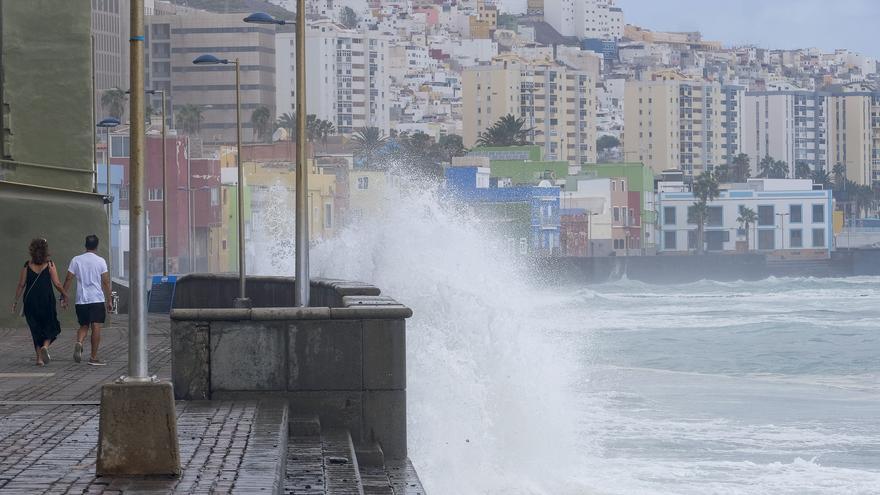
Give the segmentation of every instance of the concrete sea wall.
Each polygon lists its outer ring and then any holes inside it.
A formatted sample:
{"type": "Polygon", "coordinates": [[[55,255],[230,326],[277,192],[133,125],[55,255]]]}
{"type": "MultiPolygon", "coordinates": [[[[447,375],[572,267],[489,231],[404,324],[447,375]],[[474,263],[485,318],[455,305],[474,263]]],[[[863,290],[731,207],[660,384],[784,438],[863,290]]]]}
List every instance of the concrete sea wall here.
{"type": "Polygon", "coordinates": [[[247,286],[254,307],[250,309],[222,308],[217,305],[230,305],[237,292],[237,277],[229,275],[199,275],[188,275],[179,280],[172,312],[172,372],[176,398],[185,400],[283,398],[289,402],[291,415],[318,415],[322,425],[347,428],[358,443],[378,442],[388,459],[406,458],[406,398],[405,321],[413,312],[368,284],[335,280],[312,280],[312,308],[290,308],[293,298],[293,279],[278,277],[248,277],[247,286]]]}

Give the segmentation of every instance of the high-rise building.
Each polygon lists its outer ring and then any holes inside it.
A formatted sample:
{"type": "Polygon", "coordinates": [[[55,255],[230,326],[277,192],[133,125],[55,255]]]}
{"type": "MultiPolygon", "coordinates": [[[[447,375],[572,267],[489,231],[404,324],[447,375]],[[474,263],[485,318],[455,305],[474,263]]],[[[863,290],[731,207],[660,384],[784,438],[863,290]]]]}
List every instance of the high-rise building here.
{"type": "Polygon", "coordinates": [[[641,80],[628,81],[625,86],[624,107],[625,111],[623,140],[625,160],[645,163],[656,173],[670,169],[680,169],[687,175],[698,175],[724,163],[722,143],[724,131],[722,111],[724,104],[720,83],[694,80],[677,73],[667,72],[652,75],[650,80],[641,80]]]}
{"type": "Polygon", "coordinates": [[[804,163],[810,166],[811,170],[828,170],[829,159],[828,150],[827,93],[808,91],[756,91],[744,93],[741,116],[742,120],[742,152],[750,157],[753,177],[757,175],[757,167],[761,160],[767,156],[786,162],[789,168],[789,175],[793,177],[798,163],[804,163]]]}
{"type": "Polygon", "coordinates": [[[543,0],[544,20],[563,36],[575,36],[579,38],[616,40],[622,37],[625,25],[623,11],[615,5],[615,0],[543,0]]]}
{"type": "MultiPolygon", "coordinates": [[[[328,19],[320,19],[310,23],[306,36],[307,90],[308,94],[307,113],[332,122],[340,134],[350,134],[363,127],[377,127],[387,134],[390,127],[389,80],[386,68],[389,63],[389,37],[375,30],[350,30],[328,19]]],[[[293,33],[279,33],[276,42],[277,109],[280,114],[294,111],[296,99],[295,82],[296,72],[295,37],[293,33]]]]}
{"type": "MultiPolygon", "coordinates": [[[[240,60],[243,140],[251,141],[257,140],[257,133],[251,122],[252,112],[260,107],[268,107],[274,120],[275,114],[275,25],[245,24],[242,14],[217,14],[182,10],[172,14],[146,16],[146,88],[167,91],[168,108],[176,112],[186,105],[195,105],[201,109],[203,120],[199,126],[201,138],[207,143],[234,143],[236,138],[235,64],[194,65],[192,60],[203,54],[211,54],[221,59],[240,60]]],[[[149,104],[155,109],[161,104],[159,96],[152,96],[149,104]]]]}
{"type": "Polygon", "coordinates": [[[531,142],[542,147],[546,160],[565,160],[577,165],[596,163],[596,107],[595,82],[587,71],[579,71],[547,61],[532,62],[513,56],[498,57],[491,65],[479,66],[465,70],[462,77],[464,141],[465,146],[473,146],[477,141],[480,133],[490,127],[499,119],[509,114],[525,119],[525,127],[531,129],[529,136],[531,142]]]}
{"type": "Polygon", "coordinates": [[[728,85],[723,86],[721,95],[722,99],[721,107],[722,127],[721,145],[722,151],[722,164],[732,164],[735,157],[741,152],[742,124],[741,114],[742,110],[742,99],[745,92],[746,88],[742,86],[728,85]]]}
{"type": "MultiPolygon", "coordinates": [[[[129,22],[130,0],[91,0],[91,25],[93,57],[96,98],[98,109],[102,108],[100,101],[104,91],[115,88],[126,90],[129,88],[129,22]]],[[[107,115],[106,108],[99,114],[107,115]]]]}
{"type": "Polygon", "coordinates": [[[847,179],[863,185],[871,184],[873,176],[874,148],[875,150],[873,122],[877,119],[872,117],[872,112],[875,95],[869,92],[836,92],[828,96],[828,154],[827,169],[830,173],[835,165],[840,164],[844,166],[847,179]]]}

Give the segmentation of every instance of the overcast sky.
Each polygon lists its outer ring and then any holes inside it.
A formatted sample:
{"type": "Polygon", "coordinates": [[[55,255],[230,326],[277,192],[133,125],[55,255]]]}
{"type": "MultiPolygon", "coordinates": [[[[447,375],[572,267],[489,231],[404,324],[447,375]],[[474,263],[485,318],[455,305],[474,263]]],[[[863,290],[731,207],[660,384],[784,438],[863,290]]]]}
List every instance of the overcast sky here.
{"type": "Polygon", "coordinates": [[[838,48],[848,48],[876,58],[880,55],[876,23],[880,16],[880,1],[876,0],[617,0],[618,5],[623,9],[626,22],[654,30],[687,31],[701,31],[706,39],[721,41],[724,45],[751,44],[771,48],[793,48],[816,47],[829,51],[838,48]]]}

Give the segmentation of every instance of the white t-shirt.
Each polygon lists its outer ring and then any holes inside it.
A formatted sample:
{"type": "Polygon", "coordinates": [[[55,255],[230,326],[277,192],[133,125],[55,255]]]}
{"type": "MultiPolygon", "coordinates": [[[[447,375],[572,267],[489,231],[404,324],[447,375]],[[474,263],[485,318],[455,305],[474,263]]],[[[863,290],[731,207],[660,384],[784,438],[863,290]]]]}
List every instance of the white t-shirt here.
{"type": "Polygon", "coordinates": [[[108,268],[105,260],[96,254],[91,252],[87,252],[73,258],[68,268],[69,272],[76,276],[78,284],[76,298],[76,304],[85,304],[104,303],[105,299],[102,287],[102,275],[108,272],[108,268]]]}

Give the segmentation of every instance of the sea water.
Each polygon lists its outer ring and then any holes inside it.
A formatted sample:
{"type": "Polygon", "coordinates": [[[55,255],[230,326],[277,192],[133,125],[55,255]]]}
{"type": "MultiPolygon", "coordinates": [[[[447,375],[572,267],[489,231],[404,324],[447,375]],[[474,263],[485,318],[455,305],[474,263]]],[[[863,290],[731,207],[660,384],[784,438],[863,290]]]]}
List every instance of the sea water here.
{"type": "MultiPolygon", "coordinates": [[[[623,280],[598,286],[535,284],[524,274],[522,262],[493,237],[492,226],[476,221],[467,209],[453,208],[433,190],[386,191],[386,207],[312,249],[312,275],[366,280],[415,310],[407,325],[408,417],[409,453],[429,494],[880,494],[880,278],[822,279],[773,279],[757,282],[703,282],[669,287],[623,280]]],[[[273,275],[293,271],[289,252],[270,261],[273,275]]]]}

